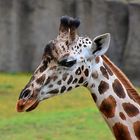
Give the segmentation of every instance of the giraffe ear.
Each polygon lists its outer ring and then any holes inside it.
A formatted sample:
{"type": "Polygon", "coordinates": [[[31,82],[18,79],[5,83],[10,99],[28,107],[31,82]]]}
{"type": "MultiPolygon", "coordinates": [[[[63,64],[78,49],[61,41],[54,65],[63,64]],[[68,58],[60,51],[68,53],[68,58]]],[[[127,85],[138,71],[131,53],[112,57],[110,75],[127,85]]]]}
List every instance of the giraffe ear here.
{"type": "Polygon", "coordinates": [[[96,56],[100,56],[104,54],[105,54],[109,47],[110,41],[110,33],[107,33],[100,35],[94,38],[93,41],[93,49],[94,47],[93,54],[96,56]]]}

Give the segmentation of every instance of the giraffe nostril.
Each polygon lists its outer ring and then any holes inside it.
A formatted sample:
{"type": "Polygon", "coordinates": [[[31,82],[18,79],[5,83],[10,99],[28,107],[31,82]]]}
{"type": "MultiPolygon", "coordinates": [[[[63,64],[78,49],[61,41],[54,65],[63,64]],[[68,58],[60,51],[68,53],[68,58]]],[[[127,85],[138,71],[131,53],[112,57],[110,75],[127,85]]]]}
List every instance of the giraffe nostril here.
{"type": "Polygon", "coordinates": [[[30,95],[31,91],[32,90],[26,89],[28,90],[23,90],[21,94],[20,95],[19,99],[24,98],[26,98],[30,95]]]}

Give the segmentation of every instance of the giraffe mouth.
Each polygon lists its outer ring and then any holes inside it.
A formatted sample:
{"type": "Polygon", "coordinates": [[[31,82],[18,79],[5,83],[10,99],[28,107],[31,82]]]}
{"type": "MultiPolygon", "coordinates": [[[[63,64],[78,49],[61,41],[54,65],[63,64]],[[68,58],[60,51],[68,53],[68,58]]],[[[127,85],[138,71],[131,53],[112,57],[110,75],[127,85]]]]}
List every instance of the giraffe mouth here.
{"type": "Polygon", "coordinates": [[[33,110],[38,106],[39,102],[38,100],[30,100],[26,101],[25,99],[20,99],[19,101],[18,99],[17,106],[17,112],[26,112],[24,111],[28,112],[33,110]]]}

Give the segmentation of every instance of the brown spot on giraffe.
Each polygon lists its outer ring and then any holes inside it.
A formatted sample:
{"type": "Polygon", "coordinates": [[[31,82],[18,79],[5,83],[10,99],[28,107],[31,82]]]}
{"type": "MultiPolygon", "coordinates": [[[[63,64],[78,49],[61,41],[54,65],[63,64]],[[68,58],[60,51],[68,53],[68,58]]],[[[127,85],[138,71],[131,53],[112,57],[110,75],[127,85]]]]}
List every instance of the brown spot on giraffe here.
{"type": "Polygon", "coordinates": [[[113,131],[115,136],[117,140],[132,140],[131,136],[130,135],[130,131],[129,133],[128,127],[123,124],[119,122],[117,123],[113,126],[113,131]]]}
{"type": "Polygon", "coordinates": [[[70,77],[67,82],[68,85],[72,82],[73,78],[73,76],[71,74],[70,77]]]}
{"type": "Polygon", "coordinates": [[[106,92],[109,88],[109,84],[106,82],[102,80],[99,85],[98,90],[100,94],[102,94],[106,92]]]}
{"type": "Polygon", "coordinates": [[[45,83],[45,85],[49,84],[51,80],[51,79],[52,78],[48,77],[45,83]]]}
{"type": "Polygon", "coordinates": [[[133,117],[139,114],[139,112],[138,108],[133,105],[134,104],[128,103],[123,103],[122,105],[125,111],[129,117],[133,117]]]}
{"type": "Polygon", "coordinates": [[[68,73],[64,73],[62,77],[62,78],[64,82],[67,78],[69,74],[68,73]]]}
{"type": "Polygon", "coordinates": [[[53,70],[57,68],[57,66],[54,66],[50,67],[50,70],[53,70]]]}
{"type": "Polygon", "coordinates": [[[39,69],[40,73],[41,73],[46,70],[47,67],[44,65],[42,65],[39,69]]]}
{"type": "Polygon", "coordinates": [[[78,75],[82,74],[81,73],[81,71],[80,67],[76,70],[75,74],[78,75]]]}
{"type": "Polygon", "coordinates": [[[103,76],[108,79],[109,79],[109,76],[106,69],[102,66],[100,67],[100,71],[101,71],[103,76]]]}
{"type": "Polygon", "coordinates": [[[75,85],[75,88],[79,87],[79,85],[75,85]]]}
{"type": "Polygon", "coordinates": [[[136,89],[135,88],[126,76],[117,66],[113,64],[109,58],[107,56],[103,55],[102,57],[105,62],[109,67],[111,70],[119,79],[125,87],[128,93],[129,97],[139,104],[140,106],[140,97],[136,89]]]}
{"type": "Polygon", "coordinates": [[[126,118],[123,112],[120,112],[119,115],[122,120],[126,120],[126,118]]]}
{"type": "Polygon", "coordinates": [[[62,81],[60,80],[56,83],[59,85],[61,85],[62,81]]]}
{"type": "Polygon", "coordinates": [[[67,46],[69,43],[68,39],[65,43],[67,46]]]}
{"type": "Polygon", "coordinates": [[[98,77],[98,72],[96,71],[92,73],[92,77],[95,79],[99,78],[98,77]]]}
{"type": "Polygon", "coordinates": [[[54,81],[58,79],[58,76],[56,75],[54,75],[50,78],[54,81]]]}
{"type": "Polygon", "coordinates": [[[81,77],[78,82],[79,84],[83,83],[84,79],[85,78],[81,77]]]}
{"type": "Polygon", "coordinates": [[[119,98],[125,98],[125,96],[126,96],[123,88],[119,80],[117,79],[115,79],[112,85],[114,91],[119,98]]]}
{"type": "Polygon", "coordinates": [[[54,86],[51,84],[47,87],[52,88],[54,86]]]}
{"type": "Polygon", "coordinates": [[[100,111],[107,117],[105,118],[110,118],[114,117],[115,113],[116,105],[116,101],[112,95],[109,96],[109,97],[103,100],[100,106],[100,111]]]}
{"type": "Polygon", "coordinates": [[[114,75],[113,74],[113,73],[106,63],[103,62],[103,64],[110,76],[114,75]]]}
{"type": "Polygon", "coordinates": [[[100,57],[98,55],[95,59],[95,62],[98,63],[99,63],[100,59],[100,57]]]}
{"type": "Polygon", "coordinates": [[[48,92],[51,94],[56,94],[60,91],[58,89],[55,89],[48,92]]]}
{"type": "Polygon", "coordinates": [[[64,87],[63,85],[61,88],[61,91],[59,92],[63,93],[66,89],[65,85],[64,87]]]}
{"type": "Polygon", "coordinates": [[[97,97],[95,93],[91,93],[91,95],[94,101],[96,102],[97,101],[97,97]]]}
{"type": "Polygon", "coordinates": [[[74,84],[77,83],[78,79],[76,77],[72,83],[74,84]]]}
{"type": "Polygon", "coordinates": [[[71,85],[70,87],[68,87],[67,91],[71,90],[72,89],[71,85]]]}
{"type": "Polygon", "coordinates": [[[138,139],[139,140],[140,140],[140,121],[136,121],[133,126],[135,134],[138,139]]]}
{"type": "Polygon", "coordinates": [[[88,86],[88,82],[87,81],[82,85],[86,87],[88,86]]]}
{"type": "Polygon", "coordinates": [[[82,65],[81,70],[84,70],[84,65],[82,65]]]}
{"type": "Polygon", "coordinates": [[[86,77],[87,76],[89,75],[89,70],[87,69],[86,68],[84,72],[86,77]]]}

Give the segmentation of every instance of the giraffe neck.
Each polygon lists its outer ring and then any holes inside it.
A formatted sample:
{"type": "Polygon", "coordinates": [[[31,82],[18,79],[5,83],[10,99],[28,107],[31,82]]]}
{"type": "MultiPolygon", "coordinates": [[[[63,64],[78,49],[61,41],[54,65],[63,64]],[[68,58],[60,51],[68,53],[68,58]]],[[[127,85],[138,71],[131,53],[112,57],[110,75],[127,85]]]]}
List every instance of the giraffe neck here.
{"type": "Polygon", "coordinates": [[[88,86],[92,96],[96,104],[103,116],[107,123],[111,129],[117,140],[139,140],[140,138],[140,98],[138,94],[133,86],[123,73],[105,56],[97,58],[100,60],[96,60],[97,66],[98,67],[94,68],[91,74],[91,78],[89,81],[89,86],[88,86]]]}

